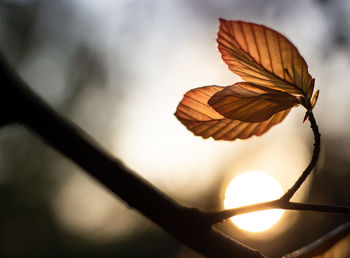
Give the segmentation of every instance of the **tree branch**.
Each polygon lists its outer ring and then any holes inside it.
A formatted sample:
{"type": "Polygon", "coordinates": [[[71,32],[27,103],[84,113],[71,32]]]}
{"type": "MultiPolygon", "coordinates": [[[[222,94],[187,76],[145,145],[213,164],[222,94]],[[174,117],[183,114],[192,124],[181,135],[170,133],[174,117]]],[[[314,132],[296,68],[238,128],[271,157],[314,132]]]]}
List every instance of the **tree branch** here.
{"type": "Polygon", "coordinates": [[[262,254],[234,240],[212,228],[206,221],[204,214],[198,210],[184,207],[175,202],[126,168],[121,162],[108,154],[80,129],[59,115],[30,90],[9,66],[0,54],[0,123],[4,124],[16,121],[31,129],[50,145],[82,168],[125,202],[131,207],[135,208],[186,245],[201,254],[208,257],[264,257],[262,254]]]}

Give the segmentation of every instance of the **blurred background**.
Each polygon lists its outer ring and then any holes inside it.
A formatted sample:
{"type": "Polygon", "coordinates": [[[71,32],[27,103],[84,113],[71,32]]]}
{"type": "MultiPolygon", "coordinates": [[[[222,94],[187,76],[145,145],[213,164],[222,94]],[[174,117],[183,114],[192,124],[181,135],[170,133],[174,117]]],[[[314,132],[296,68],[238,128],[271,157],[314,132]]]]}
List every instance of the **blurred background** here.
{"type": "MultiPolygon", "coordinates": [[[[242,141],[228,142],[208,140],[193,136],[173,115],[184,93],[192,88],[214,84],[224,86],[240,81],[239,77],[230,72],[217,51],[218,18],[238,19],[266,25],[286,35],[297,47],[309,66],[309,72],[316,80],[315,88],[320,90],[320,96],[314,112],[322,135],[322,153],[316,170],[293,200],[308,202],[349,205],[350,124],[347,120],[350,114],[350,2],[345,0],[309,0],[281,1],[241,0],[213,1],[180,0],[174,1],[136,0],[65,0],[55,1],[33,0],[0,0],[0,49],[30,87],[63,115],[77,124],[130,168],[180,203],[210,211],[222,209],[226,186],[236,175],[252,170],[266,173],[274,177],[286,191],[293,183],[307,164],[311,155],[313,137],[308,123],[302,123],[304,112],[302,108],[294,109],[282,124],[276,126],[262,137],[242,141]]],[[[25,128],[15,125],[0,129],[0,257],[166,257],[187,258],[200,256],[185,247],[137,212],[130,209],[103,187],[25,128]]],[[[259,233],[249,233],[238,228],[230,221],[216,225],[219,229],[271,257],[278,257],[306,245],[347,220],[347,216],[287,211],[279,222],[269,230],[259,233]]]]}

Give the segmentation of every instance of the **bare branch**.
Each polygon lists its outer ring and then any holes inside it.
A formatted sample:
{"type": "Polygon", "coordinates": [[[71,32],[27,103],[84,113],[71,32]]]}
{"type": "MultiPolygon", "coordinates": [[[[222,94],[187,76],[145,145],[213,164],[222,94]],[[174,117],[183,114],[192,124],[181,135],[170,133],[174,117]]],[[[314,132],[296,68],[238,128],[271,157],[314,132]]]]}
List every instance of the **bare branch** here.
{"type": "Polygon", "coordinates": [[[30,90],[8,65],[0,54],[0,77],[1,81],[0,90],[0,122],[17,121],[33,131],[54,148],[81,167],[89,174],[94,177],[112,192],[127,203],[131,207],[135,208],[189,247],[207,257],[265,257],[258,252],[244,245],[213,229],[206,221],[202,212],[195,209],[188,209],[175,202],[125,167],[120,161],[112,157],[80,129],[59,115],[30,90]]]}
{"type": "Polygon", "coordinates": [[[326,213],[343,214],[350,214],[350,206],[346,206],[328,205],[316,204],[308,203],[304,203],[286,202],[288,203],[281,202],[280,208],[283,209],[294,210],[305,211],[322,212],[326,213]]]}

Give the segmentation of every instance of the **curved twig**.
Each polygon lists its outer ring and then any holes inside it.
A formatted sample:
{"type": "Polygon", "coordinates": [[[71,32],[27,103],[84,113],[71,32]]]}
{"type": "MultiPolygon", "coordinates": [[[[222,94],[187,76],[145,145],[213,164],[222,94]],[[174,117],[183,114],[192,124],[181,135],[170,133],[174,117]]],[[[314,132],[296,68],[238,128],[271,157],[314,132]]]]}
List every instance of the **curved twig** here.
{"type": "Polygon", "coordinates": [[[288,201],[292,198],[295,193],[310,174],[315,166],[317,162],[319,156],[320,150],[321,138],[316,121],[312,112],[310,112],[309,117],[310,125],[312,129],[314,136],[314,147],[312,157],[309,164],[303,172],[302,174],[294,184],[281,198],[282,199],[288,201]]]}
{"type": "Polygon", "coordinates": [[[276,208],[283,209],[299,210],[316,211],[322,212],[343,213],[350,214],[350,207],[325,205],[307,204],[298,203],[290,202],[290,200],[306,179],[309,176],[316,164],[319,156],[320,150],[321,138],[315,118],[312,112],[308,113],[309,117],[310,125],[312,129],[314,136],[314,145],[312,157],[308,165],[296,182],[294,184],[281,198],[271,201],[230,209],[217,212],[207,213],[207,220],[211,223],[215,223],[223,221],[223,220],[236,215],[249,212],[267,209],[272,209],[276,208]]]}

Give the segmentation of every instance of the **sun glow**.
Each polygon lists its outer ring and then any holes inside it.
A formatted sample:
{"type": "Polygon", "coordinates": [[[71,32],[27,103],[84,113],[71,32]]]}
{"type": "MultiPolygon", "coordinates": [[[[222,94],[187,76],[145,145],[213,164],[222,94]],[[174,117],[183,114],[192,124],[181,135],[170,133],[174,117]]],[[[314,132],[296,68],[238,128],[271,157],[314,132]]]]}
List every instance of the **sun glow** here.
{"type": "MultiPolygon", "coordinates": [[[[283,190],[280,184],[271,176],[265,173],[253,171],[255,172],[247,172],[239,175],[233,179],[226,189],[224,204],[225,208],[228,209],[251,204],[268,201],[281,197],[283,193],[283,190]]],[[[244,230],[252,232],[259,232],[267,230],[279,221],[283,214],[283,210],[275,209],[272,210],[260,211],[236,216],[231,218],[235,225],[244,230]]]]}

